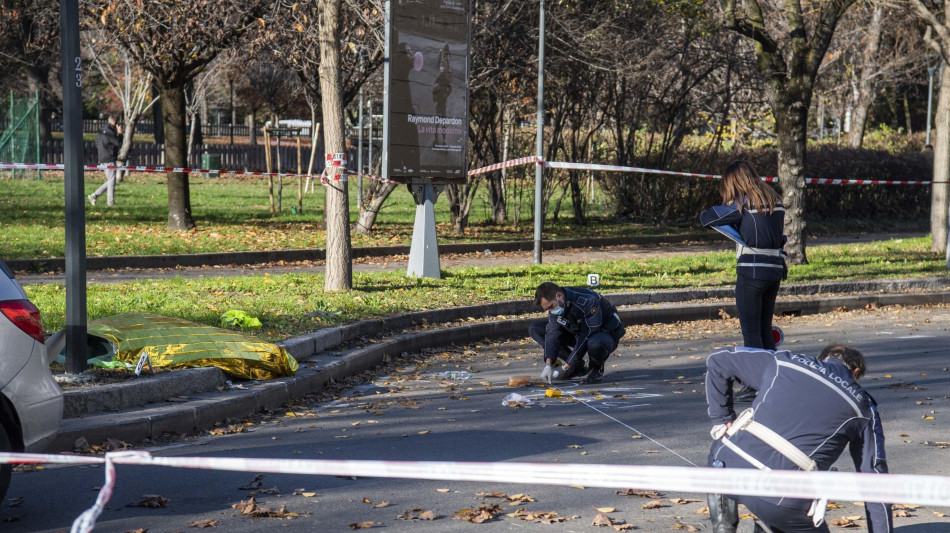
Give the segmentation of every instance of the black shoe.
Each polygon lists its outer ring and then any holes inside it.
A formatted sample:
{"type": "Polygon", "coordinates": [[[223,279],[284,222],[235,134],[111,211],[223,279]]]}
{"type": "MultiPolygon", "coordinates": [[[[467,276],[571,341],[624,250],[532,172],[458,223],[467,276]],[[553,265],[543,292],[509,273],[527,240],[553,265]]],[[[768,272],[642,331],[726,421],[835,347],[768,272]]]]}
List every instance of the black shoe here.
{"type": "Polygon", "coordinates": [[[604,366],[591,364],[589,372],[587,374],[585,381],[589,383],[599,382],[602,378],[604,374],[604,366]]]}
{"type": "Polygon", "coordinates": [[[757,390],[753,388],[747,386],[743,386],[740,390],[734,393],[734,403],[750,403],[754,401],[757,394],[757,390]]]}
{"type": "Polygon", "coordinates": [[[736,501],[725,496],[714,494],[707,494],[707,500],[712,526],[712,533],[736,533],[739,521],[738,510],[738,505],[736,501]]]}
{"type": "MultiPolygon", "coordinates": [[[[569,369],[562,375],[561,379],[568,380],[583,376],[587,374],[588,370],[586,363],[582,361],[577,365],[569,369]]],[[[563,366],[562,369],[563,372],[563,366]]]]}

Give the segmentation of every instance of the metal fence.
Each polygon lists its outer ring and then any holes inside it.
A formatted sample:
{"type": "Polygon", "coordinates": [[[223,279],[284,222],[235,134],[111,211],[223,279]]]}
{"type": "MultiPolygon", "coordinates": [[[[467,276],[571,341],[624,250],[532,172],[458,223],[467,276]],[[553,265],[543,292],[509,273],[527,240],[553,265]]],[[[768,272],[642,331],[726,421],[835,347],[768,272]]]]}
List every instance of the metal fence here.
{"type": "MultiPolygon", "coordinates": [[[[209,137],[229,137],[231,134],[231,124],[208,124],[202,123],[201,128],[202,136],[209,137]]],[[[107,120],[89,119],[83,120],[83,133],[97,133],[106,124],[107,120]]],[[[136,124],[136,134],[154,134],[155,129],[153,121],[143,121],[136,124]]],[[[233,135],[236,137],[250,137],[250,128],[244,124],[233,124],[233,135]]],[[[54,120],[51,126],[52,131],[62,131],[62,123],[54,120]]],[[[263,124],[257,124],[256,129],[258,137],[263,137],[263,124]]],[[[186,129],[186,133],[190,129],[190,124],[186,129]]]]}
{"type": "MultiPolygon", "coordinates": [[[[233,170],[266,171],[265,145],[238,145],[204,144],[194,146],[189,164],[193,168],[202,168],[202,154],[215,154],[221,157],[220,169],[233,170]]],[[[164,166],[164,147],[153,143],[133,143],[129,158],[129,165],[146,166],[164,166]]],[[[43,163],[52,164],[62,164],[64,160],[64,143],[60,139],[43,143],[43,163]]],[[[297,172],[297,145],[283,144],[280,148],[280,170],[284,172],[297,172]]],[[[98,164],[95,141],[84,141],[84,164],[91,165],[98,164]]],[[[301,170],[306,172],[310,156],[310,148],[308,144],[301,147],[301,170]]],[[[315,172],[321,171],[324,165],[322,143],[317,146],[317,156],[315,160],[315,172]]],[[[272,170],[276,170],[277,148],[274,144],[272,148],[273,165],[272,170]]]]}

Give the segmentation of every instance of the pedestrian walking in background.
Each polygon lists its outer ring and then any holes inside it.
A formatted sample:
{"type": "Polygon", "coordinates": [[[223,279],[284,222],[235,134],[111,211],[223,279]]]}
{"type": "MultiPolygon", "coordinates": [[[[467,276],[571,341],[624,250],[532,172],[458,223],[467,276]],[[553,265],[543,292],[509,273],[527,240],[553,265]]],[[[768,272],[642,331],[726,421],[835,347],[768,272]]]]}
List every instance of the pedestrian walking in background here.
{"type": "MultiPolygon", "coordinates": [[[[106,123],[96,136],[96,143],[99,166],[116,166],[118,153],[121,146],[122,125],[117,124],[117,116],[109,115],[106,123]]],[[[114,194],[117,171],[113,168],[104,168],[106,181],[94,192],[87,197],[91,205],[95,206],[97,198],[105,192],[107,193],[107,206],[115,206],[114,194]]]]}
{"type": "MultiPolygon", "coordinates": [[[[705,210],[699,215],[703,227],[728,226],[737,237],[737,260],[736,303],[744,347],[775,350],[776,346],[772,331],[772,323],[776,300],[781,281],[787,276],[787,266],[783,249],[786,239],[784,235],[784,207],[778,194],[762,180],[749,162],[738,160],[728,166],[721,180],[719,190],[724,204],[705,210]]],[[[748,390],[739,400],[749,400],[754,391],[748,390]]]]}
{"type": "Polygon", "coordinates": [[[529,333],[532,339],[543,347],[545,366],[541,374],[541,380],[549,384],[553,378],[568,379],[586,374],[586,382],[598,382],[603,376],[605,363],[611,353],[616,350],[625,331],[614,306],[600,294],[587,288],[564,288],[550,282],[544,282],[536,288],[535,303],[548,313],[548,319],[535,322],[529,326],[529,333]],[[563,362],[562,367],[555,371],[553,367],[560,358],[563,362]],[[588,356],[589,364],[585,364],[584,355],[588,356]]]}

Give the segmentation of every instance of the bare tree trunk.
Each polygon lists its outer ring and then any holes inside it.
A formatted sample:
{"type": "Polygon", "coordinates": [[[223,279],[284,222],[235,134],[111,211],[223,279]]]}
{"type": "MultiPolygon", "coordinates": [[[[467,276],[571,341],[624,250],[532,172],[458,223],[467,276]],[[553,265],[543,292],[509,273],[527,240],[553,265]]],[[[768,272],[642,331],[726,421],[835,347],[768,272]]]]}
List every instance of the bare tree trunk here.
{"type": "MultiPolygon", "coordinates": [[[[132,146],[134,133],[137,125],[138,117],[134,116],[127,116],[124,122],[124,129],[122,143],[117,158],[117,164],[120,166],[127,166],[130,152],[132,146]]],[[[116,181],[121,183],[128,174],[128,170],[117,171],[116,181]]]]}
{"type": "Polygon", "coordinates": [[[862,146],[870,107],[873,102],[875,89],[879,82],[869,77],[877,60],[882,29],[883,7],[880,3],[873,8],[871,21],[867,29],[867,36],[866,45],[862,53],[862,65],[854,82],[854,108],[852,117],[851,130],[849,134],[849,147],[859,150],[862,146]]]}
{"type": "Polygon", "coordinates": [[[944,69],[940,78],[940,87],[935,119],[933,146],[934,150],[933,154],[934,158],[931,212],[931,227],[932,243],[931,248],[934,252],[945,253],[947,244],[948,220],[948,178],[950,178],[950,136],[950,72],[944,69]]]}
{"type": "Polygon", "coordinates": [[[778,147],[778,174],[782,188],[786,215],[785,222],[785,233],[788,238],[785,249],[791,264],[807,264],[807,259],[804,228],[805,194],[805,183],[804,174],[806,147],[806,131],[808,103],[796,99],[787,105],[773,103],[772,108],[775,112],[778,147]]]}
{"type": "Polygon", "coordinates": [[[783,191],[783,202],[786,210],[785,231],[788,241],[785,248],[790,264],[807,264],[804,229],[804,175],[807,133],[807,117],[818,68],[829,46],[837,23],[855,0],[836,0],[827,3],[819,18],[813,19],[813,27],[807,29],[801,0],[786,0],[783,5],[784,25],[778,30],[784,38],[776,39],[769,35],[759,0],[747,0],[741,2],[743,13],[739,15],[737,9],[740,3],[735,0],[726,0],[725,13],[726,26],[754,42],[756,53],[756,68],[768,85],[768,96],[775,119],[779,150],[778,159],[778,172],[783,191]]]}
{"type": "Polygon", "coordinates": [[[256,119],[257,120],[256,110],[252,110],[248,116],[249,138],[249,142],[251,146],[256,146],[257,144],[256,119]]]}
{"type": "Polygon", "coordinates": [[[196,128],[200,126],[198,115],[193,115],[190,124],[188,138],[186,145],[186,162],[185,167],[191,167],[190,162],[192,161],[193,149],[195,145],[196,128]]]}
{"type": "Polygon", "coordinates": [[[445,191],[450,210],[450,216],[454,231],[456,236],[462,236],[468,225],[471,205],[478,188],[477,176],[467,183],[458,185],[450,184],[446,186],[445,191]]]}
{"type": "Polygon", "coordinates": [[[39,135],[43,145],[52,139],[51,130],[51,118],[52,110],[46,96],[50,84],[48,80],[50,67],[44,64],[29,64],[25,69],[29,96],[37,96],[38,100],[37,104],[39,117],[39,135]]]}
{"type": "MultiPolygon", "coordinates": [[[[165,134],[165,165],[174,168],[188,168],[185,126],[185,98],[183,86],[162,89],[161,93],[164,130],[165,134]]],[[[191,231],[196,227],[192,216],[190,200],[189,177],[188,173],[168,173],[167,178],[168,214],[167,231],[191,231]]]]}
{"type": "Polygon", "coordinates": [[[269,128],[265,126],[263,133],[264,133],[265,158],[266,170],[268,174],[268,186],[270,210],[272,215],[276,213],[274,193],[274,177],[270,174],[273,172],[272,161],[272,153],[270,136],[269,132],[269,128]]]}
{"type": "MultiPolygon", "coordinates": [[[[345,153],[344,142],[344,122],[340,70],[341,0],[320,0],[319,28],[320,62],[319,71],[324,121],[325,149],[327,153],[345,153]]],[[[327,232],[325,290],[330,291],[348,290],[352,288],[352,265],[347,181],[343,178],[338,181],[333,177],[345,171],[345,167],[327,167],[328,184],[326,188],[327,208],[326,218],[327,232]]]]}
{"type": "Polygon", "coordinates": [[[910,105],[908,99],[906,92],[902,97],[903,104],[904,116],[906,128],[906,133],[909,137],[913,132],[911,117],[910,105]]]}
{"type": "Polygon", "coordinates": [[[375,222],[382,206],[388,197],[396,187],[397,183],[385,183],[373,181],[368,187],[364,187],[363,210],[359,212],[357,221],[352,230],[362,235],[372,235],[375,222]]]}

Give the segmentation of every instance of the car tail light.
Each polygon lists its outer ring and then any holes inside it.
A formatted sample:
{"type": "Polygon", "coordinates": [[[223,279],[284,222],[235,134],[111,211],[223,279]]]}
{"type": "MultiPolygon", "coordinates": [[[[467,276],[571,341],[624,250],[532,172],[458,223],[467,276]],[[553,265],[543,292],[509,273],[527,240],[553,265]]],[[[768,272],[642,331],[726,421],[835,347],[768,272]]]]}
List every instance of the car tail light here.
{"type": "Polygon", "coordinates": [[[41,343],[45,343],[45,335],[41,321],[40,312],[37,307],[27,300],[12,300],[0,302],[0,311],[20,329],[41,343]]]}

